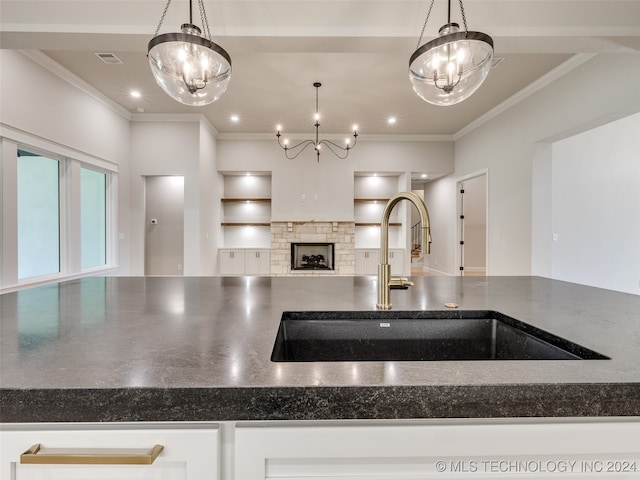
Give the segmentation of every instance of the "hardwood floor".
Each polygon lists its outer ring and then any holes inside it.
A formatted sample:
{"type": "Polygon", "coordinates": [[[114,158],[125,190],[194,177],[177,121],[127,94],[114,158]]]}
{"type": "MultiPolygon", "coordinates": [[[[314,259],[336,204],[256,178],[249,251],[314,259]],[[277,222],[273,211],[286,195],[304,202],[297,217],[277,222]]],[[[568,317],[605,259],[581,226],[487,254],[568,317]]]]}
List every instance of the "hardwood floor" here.
{"type": "MultiPolygon", "coordinates": [[[[423,269],[423,264],[420,262],[416,263],[411,263],[411,276],[436,276],[443,275],[438,273],[423,269]]],[[[464,276],[484,276],[487,275],[483,272],[465,272],[464,276]]]]}

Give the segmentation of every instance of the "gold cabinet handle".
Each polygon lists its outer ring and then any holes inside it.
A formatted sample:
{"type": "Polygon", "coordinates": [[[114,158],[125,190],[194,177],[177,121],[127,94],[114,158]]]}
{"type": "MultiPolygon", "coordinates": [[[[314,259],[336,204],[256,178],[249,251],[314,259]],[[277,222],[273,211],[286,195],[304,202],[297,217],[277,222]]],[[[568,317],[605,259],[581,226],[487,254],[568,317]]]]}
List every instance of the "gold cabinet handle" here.
{"type": "Polygon", "coordinates": [[[161,445],[156,445],[149,450],[143,449],[76,449],[54,448],[44,448],[39,444],[35,444],[20,456],[20,464],[73,464],[148,465],[152,464],[157,457],[162,451],[164,447],[161,445]]]}

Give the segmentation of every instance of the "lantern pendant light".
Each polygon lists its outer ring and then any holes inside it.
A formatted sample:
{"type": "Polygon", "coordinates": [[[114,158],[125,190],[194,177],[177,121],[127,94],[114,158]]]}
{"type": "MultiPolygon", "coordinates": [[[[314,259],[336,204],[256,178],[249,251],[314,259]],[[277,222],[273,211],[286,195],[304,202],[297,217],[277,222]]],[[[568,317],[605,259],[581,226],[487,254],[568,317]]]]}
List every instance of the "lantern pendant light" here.
{"type": "Polygon", "coordinates": [[[416,51],[411,55],[409,65],[409,76],[414,90],[418,96],[427,102],[440,106],[454,105],[466,99],[474,93],[485,80],[491,67],[493,52],[493,39],[485,33],[468,31],[462,0],[459,1],[465,31],[460,31],[459,24],[451,22],[451,0],[448,0],[448,19],[446,24],[440,28],[438,37],[421,46],[420,44],[435,0],[432,0],[422,30],[416,51]]]}
{"type": "Polygon", "coordinates": [[[226,90],[231,76],[231,58],[224,49],[212,41],[203,1],[197,0],[204,34],[200,28],[193,24],[192,7],[193,0],[189,1],[189,23],[182,24],[180,33],[158,34],[172,0],[168,0],[155,33],[148,45],[148,56],[150,67],[158,85],[171,97],[181,103],[191,106],[202,106],[213,102],[220,98],[226,90]]]}

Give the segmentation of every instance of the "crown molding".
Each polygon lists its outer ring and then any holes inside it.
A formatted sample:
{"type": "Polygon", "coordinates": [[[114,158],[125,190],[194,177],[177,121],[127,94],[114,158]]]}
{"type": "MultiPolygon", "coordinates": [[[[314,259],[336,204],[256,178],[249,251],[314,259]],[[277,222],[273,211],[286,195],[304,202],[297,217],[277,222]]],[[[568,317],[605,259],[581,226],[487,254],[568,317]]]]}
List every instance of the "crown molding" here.
{"type": "Polygon", "coordinates": [[[595,57],[597,53],[584,53],[582,54],[576,54],[543,76],[533,82],[489,111],[472,122],[454,134],[452,139],[457,140],[471,132],[525,99],[541,90],[579,66],[595,57]]]}
{"type": "MultiPolygon", "coordinates": [[[[358,133],[358,141],[375,141],[398,142],[454,142],[454,135],[398,135],[364,134],[358,133]]],[[[271,134],[263,133],[219,133],[216,139],[223,140],[263,140],[276,141],[275,133],[271,134]]],[[[286,137],[297,140],[302,140],[313,135],[311,134],[288,134],[286,137]]],[[[331,140],[343,140],[346,136],[335,134],[327,134],[322,137],[331,140]]]]}
{"type": "Polygon", "coordinates": [[[211,123],[205,115],[201,114],[193,114],[187,113],[183,114],[163,113],[132,113],[130,117],[131,122],[192,122],[199,123],[205,127],[215,138],[219,138],[220,134],[211,123]]]}
{"type": "Polygon", "coordinates": [[[50,58],[39,50],[17,50],[23,55],[41,66],[76,88],[129,121],[132,117],[130,112],[115,102],[104,95],[89,84],[50,58]]]}

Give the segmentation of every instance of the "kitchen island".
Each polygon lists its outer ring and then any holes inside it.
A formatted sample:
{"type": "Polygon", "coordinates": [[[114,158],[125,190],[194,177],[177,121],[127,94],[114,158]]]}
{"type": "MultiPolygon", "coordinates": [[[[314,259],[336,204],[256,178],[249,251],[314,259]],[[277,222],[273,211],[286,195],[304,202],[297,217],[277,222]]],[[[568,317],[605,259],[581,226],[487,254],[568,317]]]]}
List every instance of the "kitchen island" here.
{"type": "Polygon", "coordinates": [[[456,303],[459,311],[486,310],[498,311],[609,357],[595,360],[531,360],[298,362],[271,362],[270,357],[283,311],[374,311],[376,300],[375,277],[183,277],[107,278],[94,277],[16,292],[0,296],[0,478],[19,480],[50,478],[119,478],[209,480],[318,479],[461,480],[466,478],[515,480],[521,478],[640,479],[640,297],[546,279],[526,277],[419,277],[412,288],[390,292],[394,311],[445,310],[444,304],[456,303]],[[113,465],[112,451],[124,451],[124,458],[151,447],[163,450],[152,465],[113,465]],[[107,455],[106,465],[76,465],[78,456],[84,461],[87,446],[107,455]],[[62,465],[49,465],[39,448],[69,452],[62,465]]]}
{"type": "Polygon", "coordinates": [[[258,420],[294,420],[640,416],[640,297],[537,277],[414,277],[415,285],[407,290],[392,290],[393,310],[444,310],[446,303],[456,303],[460,310],[495,310],[610,357],[606,360],[467,361],[421,362],[271,362],[270,357],[282,311],[325,311],[376,310],[376,279],[372,277],[93,277],[0,295],[0,422],[192,422],[258,420]]]}

